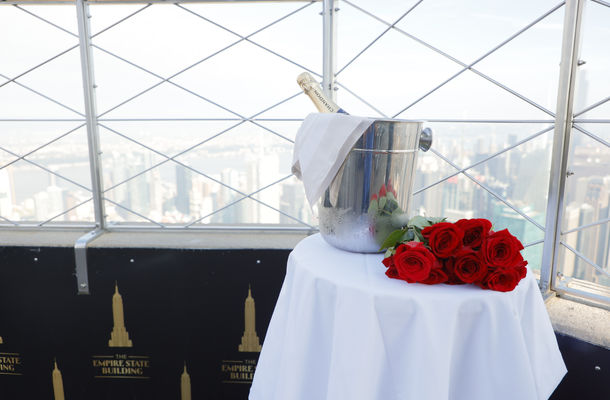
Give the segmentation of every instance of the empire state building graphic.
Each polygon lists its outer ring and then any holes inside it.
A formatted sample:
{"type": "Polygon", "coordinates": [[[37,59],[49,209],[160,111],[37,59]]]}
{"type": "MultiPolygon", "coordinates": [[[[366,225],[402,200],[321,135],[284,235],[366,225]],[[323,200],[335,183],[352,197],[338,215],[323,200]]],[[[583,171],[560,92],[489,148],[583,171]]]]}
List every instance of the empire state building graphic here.
{"type": "Polygon", "coordinates": [[[242,337],[241,343],[237,349],[241,352],[260,352],[262,347],[261,345],[255,329],[255,304],[251,293],[251,289],[249,286],[248,295],[245,301],[244,311],[245,327],[244,333],[242,337]]]}
{"type": "Polygon", "coordinates": [[[190,375],[189,375],[187,370],[186,363],[185,362],[183,372],[181,376],[181,400],[191,400],[191,384],[190,375]]]}
{"type": "Polygon", "coordinates": [[[52,381],[54,397],[54,400],[65,400],[63,384],[63,380],[61,372],[58,368],[56,360],[54,362],[54,368],[52,371],[52,381]]]}
{"type": "Polygon", "coordinates": [[[133,347],[132,341],[129,339],[129,335],[125,327],[124,318],[124,314],[122,297],[118,290],[118,285],[115,281],[115,292],[112,299],[113,317],[114,324],[109,343],[109,347],[133,347]]]}

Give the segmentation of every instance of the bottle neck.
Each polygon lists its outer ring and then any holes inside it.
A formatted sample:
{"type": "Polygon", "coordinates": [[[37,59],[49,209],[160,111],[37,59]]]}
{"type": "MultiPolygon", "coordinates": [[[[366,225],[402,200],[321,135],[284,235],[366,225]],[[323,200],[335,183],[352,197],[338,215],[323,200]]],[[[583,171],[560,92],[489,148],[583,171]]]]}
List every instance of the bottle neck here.
{"type": "Polygon", "coordinates": [[[303,90],[310,98],[320,113],[347,113],[324,94],[320,85],[309,73],[303,73],[297,77],[297,82],[303,90]]]}

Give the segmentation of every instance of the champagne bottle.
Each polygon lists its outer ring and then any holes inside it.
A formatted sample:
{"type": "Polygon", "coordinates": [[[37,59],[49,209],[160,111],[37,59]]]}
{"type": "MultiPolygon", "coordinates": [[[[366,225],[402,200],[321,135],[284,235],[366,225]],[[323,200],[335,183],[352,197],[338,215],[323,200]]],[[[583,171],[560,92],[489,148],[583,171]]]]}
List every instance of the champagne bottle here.
{"type": "Polygon", "coordinates": [[[310,98],[320,113],[342,113],[347,114],[347,112],[342,109],[324,94],[320,85],[314,78],[312,75],[307,72],[303,72],[297,76],[297,83],[310,98]]]}

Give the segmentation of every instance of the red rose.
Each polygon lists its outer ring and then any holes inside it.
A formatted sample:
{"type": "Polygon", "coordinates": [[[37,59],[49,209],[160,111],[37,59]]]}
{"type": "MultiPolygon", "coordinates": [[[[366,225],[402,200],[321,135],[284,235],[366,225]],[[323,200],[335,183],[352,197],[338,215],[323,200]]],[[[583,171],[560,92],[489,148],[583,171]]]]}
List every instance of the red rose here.
{"type": "Polygon", "coordinates": [[[396,267],[394,263],[394,259],[393,256],[389,256],[391,257],[383,258],[382,262],[386,267],[387,269],[385,275],[391,278],[397,279],[400,279],[397,272],[396,267]]]}
{"type": "Polygon", "coordinates": [[[382,261],[383,265],[387,268],[391,267],[393,264],[393,258],[391,255],[390,257],[384,258],[382,261]]]}
{"type": "Polygon", "coordinates": [[[495,271],[490,273],[483,281],[480,286],[483,288],[498,291],[505,292],[512,291],[516,287],[518,283],[521,279],[519,271],[515,269],[508,269],[500,268],[495,271]]]}
{"type": "Polygon", "coordinates": [[[445,282],[448,280],[448,276],[445,271],[441,268],[433,268],[432,270],[431,268],[428,278],[427,278],[419,282],[423,284],[427,284],[431,285],[445,282]]]}
{"type": "Polygon", "coordinates": [[[460,278],[455,274],[454,265],[454,261],[455,261],[453,257],[450,257],[443,260],[443,270],[448,277],[447,281],[444,283],[452,285],[464,284],[464,282],[460,280],[460,278]]]}
{"type": "Polygon", "coordinates": [[[395,198],[397,197],[397,193],[395,189],[393,187],[391,180],[389,180],[386,187],[387,191],[391,192],[394,196],[395,198]]]}
{"type": "Polygon", "coordinates": [[[464,234],[463,230],[454,224],[447,222],[441,222],[425,228],[422,231],[422,235],[428,240],[428,244],[436,257],[445,258],[451,256],[455,251],[461,247],[464,234]]]}
{"type": "Polygon", "coordinates": [[[383,183],[379,191],[379,197],[385,197],[387,193],[386,187],[383,183]]]}
{"type": "Polygon", "coordinates": [[[455,275],[464,283],[480,282],[486,275],[488,270],[487,265],[479,253],[467,247],[463,247],[455,256],[453,266],[455,275]]]}
{"type": "Polygon", "coordinates": [[[490,234],[485,240],[483,246],[484,247],[483,252],[485,260],[490,266],[497,267],[513,267],[524,261],[519,251],[524,248],[520,241],[515,237],[506,229],[490,234]]]}
{"type": "Polygon", "coordinates": [[[519,254],[520,261],[514,266],[514,269],[519,273],[520,277],[520,279],[522,279],[526,276],[527,272],[527,270],[526,266],[528,265],[528,261],[524,260],[521,254],[519,254]]]}
{"type": "Polygon", "coordinates": [[[398,245],[394,257],[394,262],[399,278],[411,283],[418,282],[428,278],[430,272],[433,267],[438,267],[438,261],[432,253],[420,242],[409,242],[398,245]]]}
{"type": "Polygon", "coordinates": [[[387,269],[385,274],[390,278],[399,279],[400,279],[396,267],[393,265],[387,269]]]}
{"type": "Polygon", "coordinates": [[[468,247],[475,248],[475,249],[480,247],[484,239],[488,234],[492,226],[491,222],[486,219],[460,219],[455,224],[464,231],[463,245],[468,247]]]}

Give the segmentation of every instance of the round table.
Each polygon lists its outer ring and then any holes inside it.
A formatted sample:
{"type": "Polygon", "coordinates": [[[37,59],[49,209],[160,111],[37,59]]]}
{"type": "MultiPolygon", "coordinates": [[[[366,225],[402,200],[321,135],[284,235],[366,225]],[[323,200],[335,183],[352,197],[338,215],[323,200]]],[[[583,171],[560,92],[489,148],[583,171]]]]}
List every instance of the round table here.
{"type": "Polygon", "coordinates": [[[350,253],[331,247],[317,234],[302,240],[290,255],[285,279],[267,332],[249,396],[249,400],[402,400],[409,399],[520,400],[548,398],[567,372],[544,303],[533,275],[530,271],[514,290],[506,293],[484,290],[472,285],[433,285],[411,284],[386,277],[381,254],[350,253]]]}

